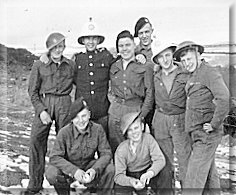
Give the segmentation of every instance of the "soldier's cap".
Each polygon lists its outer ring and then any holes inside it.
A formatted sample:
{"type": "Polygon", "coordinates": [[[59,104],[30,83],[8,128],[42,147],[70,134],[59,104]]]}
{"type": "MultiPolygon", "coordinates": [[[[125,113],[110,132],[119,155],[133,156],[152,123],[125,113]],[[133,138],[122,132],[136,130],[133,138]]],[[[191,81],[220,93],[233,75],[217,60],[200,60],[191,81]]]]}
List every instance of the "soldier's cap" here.
{"type": "Polygon", "coordinates": [[[129,39],[134,40],[134,38],[132,34],[127,30],[124,30],[118,34],[116,41],[116,46],[117,52],[119,52],[118,47],[118,45],[119,39],[124,38],[131,38],[129,39]]]}
{"type": "Polygon", "coordinates": [[[173,56],[174,57],[176,61],[180,62],[180,56],[181,52],[183,52],[184,51],[192,48],[193,49],[197,49],[197,50],[201,55],[204,51],[204,47],[201,45],[195,43],[191,41],[185,41],[183,42],[178,45],[176,50],[173,56]]]}
{"type": "Polygon", "coordinates": [[[134,37],[138,37],[138,32],[145,24],[149,23],[151,26],[151,24],[148,18],[144,17],[141,17],[137,22],[135,26],[135,30],[134,37]]]}
{"type": "Polygon", "coordinates": [[[124,115],[121,119],[121,130],[123,134],[124,135],[128,129],[131,124],[140,117],[141,112],[130,112],[132,113],[128,113],[124,115]]]}
{"type": "Polygon", "coordinates": [[[157,59],[158,55],[162,52],[168,49],[172,49],[173,52],[175,52],[177,46],[171,43],[164,43],[158,46],[159,47],[155,46],[154,48],[152,48],[153,53],[152,60],[155,64],[158,64],[157,59]]]}
{"type": "Polygon", "coordinates": [[[85,108],[89,109],[86,102],[83,97],[79,97],[81,98],[76,99],[71,105],[69,109],[69,111],[65,120],[66,121],[65,123],[67,124],[71,122],[77,115],[77,114],[85,108]]]}

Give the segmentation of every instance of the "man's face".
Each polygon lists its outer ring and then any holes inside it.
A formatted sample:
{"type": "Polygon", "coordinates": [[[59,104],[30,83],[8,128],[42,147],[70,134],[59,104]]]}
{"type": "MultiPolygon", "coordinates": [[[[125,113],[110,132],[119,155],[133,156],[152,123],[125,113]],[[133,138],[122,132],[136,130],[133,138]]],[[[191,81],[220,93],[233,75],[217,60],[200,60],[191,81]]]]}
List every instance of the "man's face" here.
{"type": "Polygon", "coordinates": [[[127,138],[134,142],[139,142],[141,139],[142,135],[143,125],[140,119],[138,119],[134,121],[129,127],[127,131],[127,138]]]}
{"type": "Polygon", "coordinates": [[[183,55],[180,57],[180,60],[183,66],[186,70],[190,72],[194,72],[196,69],[198,64],[197,55],[199,55],[195,52],[197,51],[191,50],[189,51],[188,51],[183,55]]]}
{"type": "Polygon", "coordinates": [[[150,45],[152,40],[151,41],[151,36],[153,32],[153,31],[152,27],[150,23],[148,23],[144,25],[138,32],[138,36],[140,40],[141,45],[145,46],[149,46],[150,45]]]}
{"type": "Polygon", "coordinates": [[[172,49],[167,49],[163,51],[157,56],[157,61],[163,69],[167,69],[166,70],[172,67],[173,56],[173,52],[172,49]]]}
{"type": "Polygon", "coordinates": [[[73,123],[82,134],[85,130],[89,122],[90,116],[90,111],[86,108],[85,108],[81,111],[80,111],[72,121],[73,123]]]}
{"type": "Polygon", "coordinates": [[[93,36],[88,36],[90,37],[85,37],[83,40],[83,42],[87,51],[94,51],[96,49],[99,42],[99,37],[93,36]]]}
{"type": "Polygon", "coordinates": [[[50,54],[53,59],[57,59],[61,58],[61,57],[63,54],[63,52],[65,48],[65,41],[63,41],[61,42],[55,46],[50,50],[50,54]]]}
{"type": "Polygon", "coordinates": [[[130,59],[134,58],[135,54],[135,44],[133,40],[128,37],[124,37],[126,38],[120,38],[118,42],[118,48],[119,52],[121,55],[122,59],[126,60],[130,60],[130,59]]]}

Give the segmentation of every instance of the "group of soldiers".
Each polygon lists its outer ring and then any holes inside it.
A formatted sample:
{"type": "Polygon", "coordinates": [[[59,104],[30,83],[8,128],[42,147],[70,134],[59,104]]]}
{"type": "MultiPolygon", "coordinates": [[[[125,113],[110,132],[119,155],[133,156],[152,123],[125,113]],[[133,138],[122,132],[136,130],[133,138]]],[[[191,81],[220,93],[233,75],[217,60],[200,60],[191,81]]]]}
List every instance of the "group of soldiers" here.
{"type": "Polygon", "coordinates": [[[176,152],[179,168],[179,179],[183,194],[220,194],[220,185],[215,163],[215,152],[223,134],[222,123],[229,111],[229,91],[220,73],[203,59],[201,55],[204,51],[204,47],[191,41],[185,41],[177,45],[163,42],[158,46],[152,39],[153,27],[148,18],[142,17],[136,22],[134,36],[127,30],[122,31],[117,35],[116,48],[118,54],[115,58],[106,48],[97,48],[106,39],[99,33],[98,28],[92,20],[85,24],[83,33],[78,39],[78,43],[85,46],[87,52],[81,52],[74,55],[71,60],[64,57],[63,52],[65,48],[65,36],[60,33],[52,33],[47,39],[46,44],[48,52],[41,56],[40,60],[34,62],[31,72],[28,91],[35,110],[35,117],[32,127],[30,140],[29,183],[25,194],[41,194],[44,172],[49,183],[53,185],[58,194],[70,194],[70,183],[77,181],[86,187],[84,193],[111,194],[145,194],[149,193],[158,194],[174,194],[173,182],[174,178],[174,151],[176,152]],[[47,150],[47,141],[52,121],[54,121],[57,135],[53,148],[50,154],[50,162],[45,173],[45,157],[47,150]],[[74,84],[76,88],[75,99],[72,103],[70,94],[74,84]],[[139,45],[135,46],[134,37],[139,37],[139,45]]]}

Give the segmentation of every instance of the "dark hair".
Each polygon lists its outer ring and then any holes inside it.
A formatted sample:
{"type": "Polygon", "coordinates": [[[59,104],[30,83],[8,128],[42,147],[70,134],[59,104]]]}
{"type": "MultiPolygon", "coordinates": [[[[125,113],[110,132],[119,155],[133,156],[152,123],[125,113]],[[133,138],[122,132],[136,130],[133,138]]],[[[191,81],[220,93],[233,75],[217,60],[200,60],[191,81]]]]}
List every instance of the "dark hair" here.
{"type": "Polygon", "coordinates": [[[124,38],[129,38],[133,41],[134,41],[134,37],[133,36],[128,30],[123,30],[125,31],[120,32],[117,37],[116,42],[116,48],[117,52],[119,52],[118,47],[118,43],[119,39],[124,38]]]}

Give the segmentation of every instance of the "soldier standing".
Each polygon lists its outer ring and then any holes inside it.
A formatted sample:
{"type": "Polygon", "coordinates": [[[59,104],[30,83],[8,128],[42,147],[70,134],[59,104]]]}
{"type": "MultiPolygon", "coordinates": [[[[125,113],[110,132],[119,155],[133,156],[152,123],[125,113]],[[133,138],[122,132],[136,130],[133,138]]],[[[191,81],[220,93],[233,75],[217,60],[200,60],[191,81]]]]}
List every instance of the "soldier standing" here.
{"type": "Polygon", "coordinates": [[[153,74],[153,69],[148,66],[141,64],[137,63],[135,56],[135,46],[134,39],[130,32],[125,30],[118,34],[116,41],[116,47],[122,58],[112,64],[110,72],[111,86],[111,96],[113,97],[109,109],[109,139],[111,146],[113,154],[114,154],[117,147],[123,140],[124,142],[124,137],[120,129],[120,125],[121,117],[125,114],[129,112],[136,112],[141,111],[141,117],[145,117],[149,111],[152,107],[153,103],[153,88],[152,84],[153,74]]]}
{"type": "MultiPolygon", "coordinates": [[[[149,19],[145,17],[141,17],[137,22],[135,25],[135,28],[134,37],[138,37],[139,39],[139,43],[136,47],[135,49],[136,53],[139,53],[144,54],[147,60],[147,65],[153,68],[154,64],[153,64],[151,59],[153,55],[152,46],[152,41],[153,43],[152,36],[154,30],[151,23],[149,19]]],[[[154,104],[153,107],[149,112],[145,118],[145,122],[149,125],[152,133],[152,121],[154,113],[155,108],[154,104]]]]}
{"type": "Polygon", "coordinates": [[[192,151],[189,159],[186,176],[183,185],[184,189],[183,194],[193,194],[197,195],[206,194],[220,194],[220,182],[215,163],[215,153],[223,134],[222,123],[229,110],[229,91],[220,73],[215,68],[210,66],[201,56],[204,50],[204,47],[191,41],[185,41],[180,43],[174,54],[175,59],[181,63],[191,75],[187,83],[185,88],[187,96],[185,122],[185,130],[190,134],[192,145],[192,151]]]}
{"type": "Polygon", "coordinates": [[[110,104],[107,96],[108,92],[109,84],[109,74],[110,66],[114,59],[111,53],[105,48],[97,48],[97,45],[102,44],[105,38],[100,33],[96,24],[92,20],[90,17],[90,21],[86,24],[83,29],[81,35],[78,39],[78,43],[85,46],[87,52],[82,52],[74,55],[74,59],[76,64],[76,75],[75,79],[76,87],[75,99],[83,96],[89,107],[91,112],[91,120],[98,123],[102,125],[107,134],[108,130],[108,116],[107,112],[110,104]]]}
{"type": "Polygon", "coordinates": [[[30,149],[29,154],[30,158],[29,163],[29,183],[25,194],[37,194],[42,188],[44,169],[45,171],[45,157],[47,150],[47,142],[50,129],[53,120],[55,121],[56,133],[65,125],[65,120],[71,104],[71,98],[69,94],[72,90],[73,84],[74,70],[75,66],[74,62],[64,57],[63,52],[65,48],[65,36],[59,33],[51,33],[47,39],[46,44],[48,51],[48,63],[43,63],[39,60],[34,63],[31,72],[28,90],[32,103],[35,109],[35,116],[31,131],[30,142],[30,149]]]}

